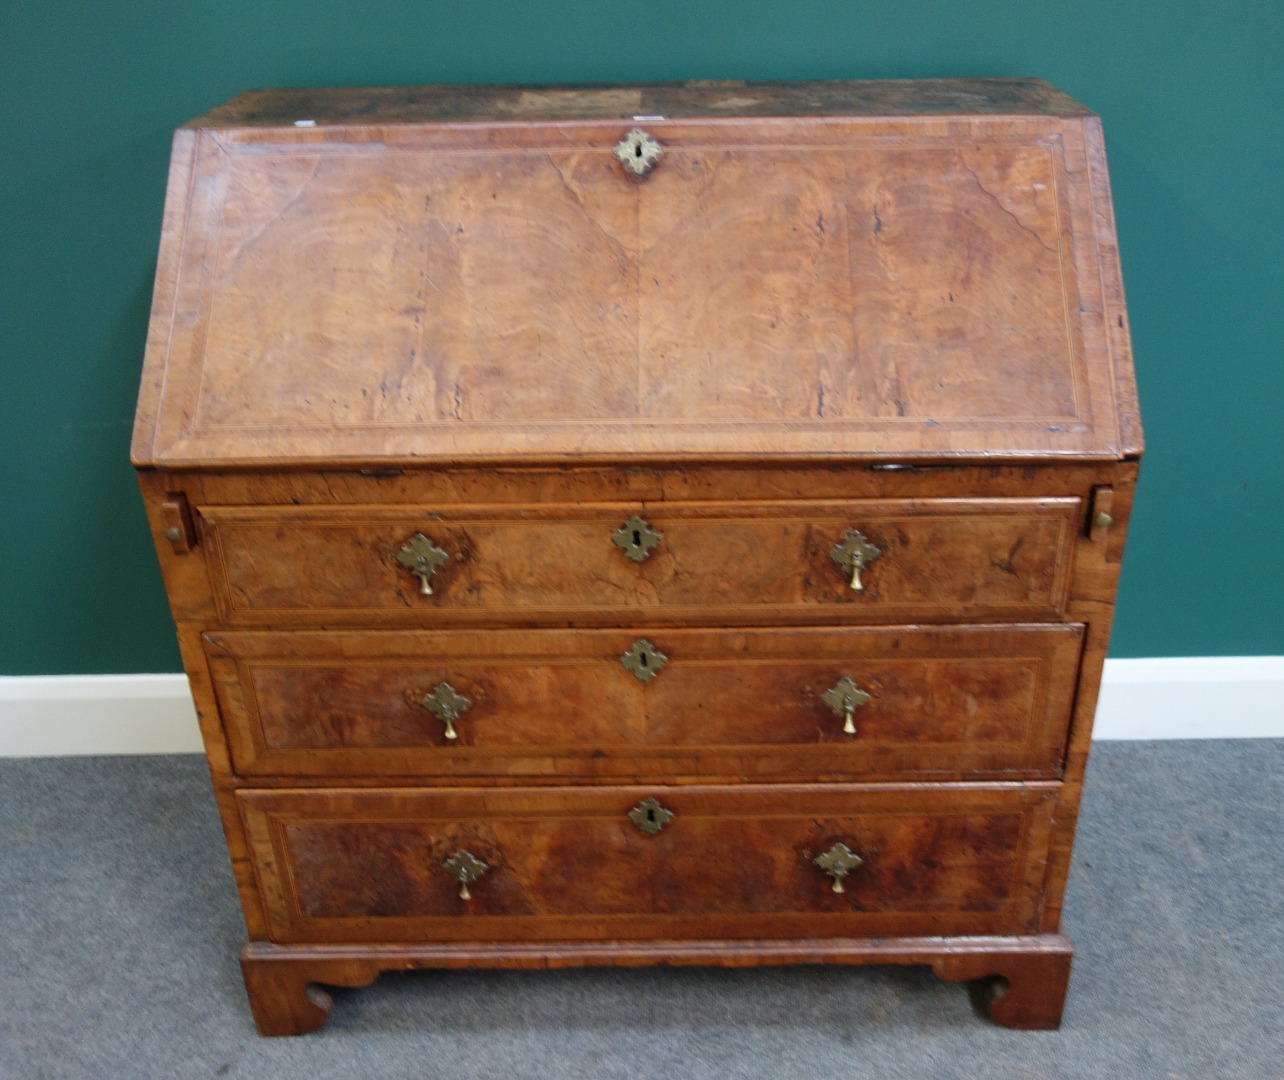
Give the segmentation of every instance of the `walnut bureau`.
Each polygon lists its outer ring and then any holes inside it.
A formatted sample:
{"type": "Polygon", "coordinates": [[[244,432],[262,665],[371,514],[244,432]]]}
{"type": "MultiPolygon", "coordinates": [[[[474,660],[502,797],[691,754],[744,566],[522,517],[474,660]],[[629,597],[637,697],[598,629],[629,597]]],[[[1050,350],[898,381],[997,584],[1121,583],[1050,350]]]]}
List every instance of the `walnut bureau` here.
{"type": "Polygon", "coordinates": [[[177,131],[133,451],[197,709],[248,930],[241,964],[260,1032],[304,1033],[327,1019],[326,985],[363,986],[387,969],[671,964],[892,963],[929,965],[945,980],[998,979],[990,1015],[1014,1028],[1058,1025],[1073,953],[1058,924],[1141,441],[1100,120],[1040,80],[905,82],[300,90],[247,93],[177,131]]]}

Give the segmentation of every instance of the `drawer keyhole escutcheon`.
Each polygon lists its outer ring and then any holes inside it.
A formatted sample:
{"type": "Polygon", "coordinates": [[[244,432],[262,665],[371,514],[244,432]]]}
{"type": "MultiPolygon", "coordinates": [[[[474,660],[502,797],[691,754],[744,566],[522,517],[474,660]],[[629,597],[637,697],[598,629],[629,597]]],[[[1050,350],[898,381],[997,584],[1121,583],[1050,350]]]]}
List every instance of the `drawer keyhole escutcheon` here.
{"type": "Polygon", "coordinates": [[[835,843],[830,849],[812,861],[832,878],[832,892],[841,894],[845,891],[841,880],[849,873],[860,866],[865,861],[841,841],[835,843]]]}
{"type": "Polygon", "coordinates": [[[474,883],[489,870],[489,865],[466,850],[460,850],[443,861],[442,867],[445,872],[460,882],[459,898],[468,901],[471,897],[468,886],[474,883]]]}
{"type": "Polygon", "coordinates": [[[619,657],[619,662],[641,682],[647,682],[654,678],[668,661],[668,657],[657,649],[652,643],[645,639],[641,639],[632,645],[629,650],[619,657]]]}
{"type": "Polygon", "coordinates": [[[441,682],[419,703],[426,709],[433,713],[445,726],[445,739],[454,740],[458,737],[454,724],[472,704],[471,700],[461,694],[447,682],[441,682]]]}
{"type": "Polygon", "coordinates": [[[647,797],[628,812],[629,819],[639,828],[651,836],[655,836],[674,819],[675,814],[652,797],[647,797]]]}
{"type": "Polygon", "coordinates": [[[659,159],[663,151],[661,144],[641,128],[633,128],[614,148],[614,154],[621,163],[634,177],[639,179],[647,175],[659,159]]]}
{"type": "Polygon", "coordinates": [[[661,542],[663,535],[651,527],[649,523],[637,515],[633,515],[612,535],[611,540],[618,547],[633,561],[639,563],[647,559],[651,553],[661,542]]]}
{"type": "Polygon", "coordinates": [[[830,708],[833,713],[844,720],[843,733],[850,735],[858,734],[853,720],[855,710],[866,704],[871,698],[870,694],[858,686],[848,677],[844,676],[832,687],[821,695],[821,701],[830,708]]]}
{"type": "Polygon", "coordinates": [[[882,550],[873,544],[858,530],[852,529],[846,531],[842,541],[829,552],[831,560],[850,575],[850,588],[856,591],[863,591],[861,572],[882,554],[882,550]]]}
{"type": "Polygon", "coordinates": [[[449,560],[449,555],[421,533],[416,533],[401,547],[396,557],[397,562],[420,581],[422,595],[434,595],[429,581],[441,566],[449,560]]]}

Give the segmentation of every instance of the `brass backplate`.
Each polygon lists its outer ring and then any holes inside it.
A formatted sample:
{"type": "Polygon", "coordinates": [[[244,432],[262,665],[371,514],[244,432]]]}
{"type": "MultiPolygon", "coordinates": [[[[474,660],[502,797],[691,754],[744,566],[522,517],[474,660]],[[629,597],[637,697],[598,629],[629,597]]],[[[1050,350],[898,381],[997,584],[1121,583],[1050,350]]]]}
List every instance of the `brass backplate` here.
{"type": "Polygon", "coordinates": [[[843,893],[842,879],[849,873],[863,864],[864,860],[841,841],[835,843],[830,849],[812,861],[833,878],[832,892],[843,893]]]}
{"type": "Polygon", "coordinates": [[[651,527],[649,523],[637,515],[633,515],[612,535],[611,540],[618,547],[633,561],[640,563],[649,557],[653,549],[660,544],[663,535],[651,527]]]}
{"type": "Polygon", "coordinates": [[[863,533],[855,529],[844,532],[843,540],[830,551],[830,557],[833,562],[848,573],[851,579],[851,587],[858,591],[862,589],[860,572],[882,554],[882,550],[869,541],[863,533]]]}
{"type": "Polygon", "coordinates": [[[657,834],[674,819],[675,814],[652,797],[647,797],[629,811],[628,817],[636,826],[649,835],[653,836],[657,834]]]}
{"type": "Polygon", "coordinates": [[[421,706],[430,711],[445,725],[445,737],[452,740],[458,737],[453,724],[472,704],[471,700],[460,693],[447,682],[441,682],[420,701],[421,706]]]}
{"type": "Polygon", "coordinates": [[[416,533],[402,547],[397,554],[396,559],[399,564],[420,580],[422,594],[431,595],[432,591],[429,582],[440,566],[449,560],[449,555],[422,533],[416,533]]]}
{"type": "Polygon", "coordinates": [[[654,678],[668,661],[668,657],[657,649],[652,643],[645,639],[640,639],[625,653],[619,657],[619,662],[641,682],[647,682],[654,678]]]}
{"type": "Polygon", "coordinates": [[[466,900],[471,899],[468,887],[489,870],[489,865],[466,850],[460,850],[442,862],[442,870],[460,882],[460,898],[466,900]]]}
{"type": "Polygon", "coordinates": [[[639,179],[648,174],[659,159],[663,151],[661,144],[641,128],[634,128],[614,147],[614,154],[632,176],[639,179]]]}
{"type": "Polygon", "coordinates": [[[855,684],[849,677],[843,676],[835,685],[821,695],[821,701],[825,704],[840,718],[847,716],[853,709],[861,707],[871,699],[871,695],[855,684]]]}

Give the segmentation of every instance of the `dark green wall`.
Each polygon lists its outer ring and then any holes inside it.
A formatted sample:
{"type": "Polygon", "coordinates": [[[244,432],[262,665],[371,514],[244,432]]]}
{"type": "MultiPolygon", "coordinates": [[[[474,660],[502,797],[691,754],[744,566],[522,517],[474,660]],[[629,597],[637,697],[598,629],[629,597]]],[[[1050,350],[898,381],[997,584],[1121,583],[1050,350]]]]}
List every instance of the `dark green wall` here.
{"type": "Polygon", "coordinates": [[[1212,5],[1196,0],[1128,4],[1113,0],[915,3],[752,0],[486,2],[245,0],[112,3],[7,0],[0,12],[0,571],[0,672],[10,674],[178,670],[178,657],[127,454],[160,218],[170,133],[174,126],[244,89],[264,86],[384,83],[1039,75],[1098,111],[1105,123],[1149,449],[1125,575],[1113,652],[1117,656],[1284,653],[1284,490],[1281,485],[1284,309],[1281,191],[1284,89],[1279,0],[1212,5]]]}

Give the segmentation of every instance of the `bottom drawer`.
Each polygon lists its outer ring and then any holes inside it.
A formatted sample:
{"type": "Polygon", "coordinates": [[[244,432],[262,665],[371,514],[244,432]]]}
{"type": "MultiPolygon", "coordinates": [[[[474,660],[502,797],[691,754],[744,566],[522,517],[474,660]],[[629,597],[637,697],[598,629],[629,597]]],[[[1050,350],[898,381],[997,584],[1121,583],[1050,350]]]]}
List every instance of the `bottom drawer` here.
{"type": "Polygon", "coordinates": [[[1034,784],[895,786],[823,785],[451,790],[242,790],[238,795],[272,935],[277,942],[575,940],[1008,934],[1034,931],[1058,783],[1034,784]],[[817,861],[841,843],[859,860],[838,882],[817,861]]]}

